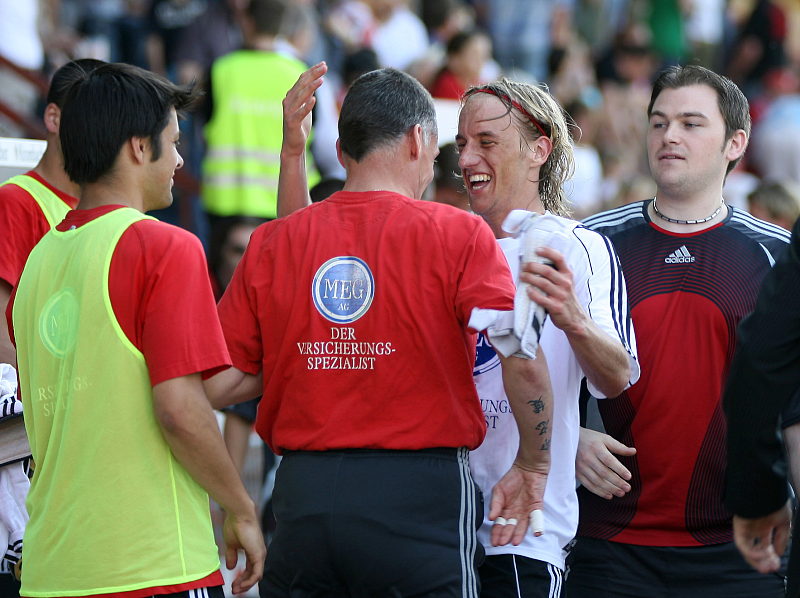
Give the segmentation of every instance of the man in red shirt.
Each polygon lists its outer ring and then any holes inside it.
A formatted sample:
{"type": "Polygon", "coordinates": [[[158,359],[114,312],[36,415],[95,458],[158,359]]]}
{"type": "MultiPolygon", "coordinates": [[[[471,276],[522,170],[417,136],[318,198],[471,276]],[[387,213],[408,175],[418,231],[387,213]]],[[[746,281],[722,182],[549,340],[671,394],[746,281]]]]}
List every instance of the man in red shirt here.
{"type": "MultiPolygon", "coordinates": [[[[476,216],[433,202],[418,201],[433,175],[433,161],[438,152],[435,113],[430,95],[416,80],[398,70],[384,69],[365,74],[351,86],[340,113],[338,152],[348,176],[343,191],[287,217],[270,222],[257,229],[218,308],[234,367],[207,382],[212,401],[217,407],[263,393],[255,428],[276,453],[283,454],[273,496],[277,527],[266,564],[260,595],[478,596],[475,568],[484,553],[476,536],[482,499],[469,471],[467,451],[481,443],[487,429],[472,379],[477,331],[491,325],[486,312],[512,310],[515,290],[508,266],[487,225],[476,216]]],[[[501,522],[492,541],[520,543],[533,510],[541,508],[549,461],[552,397],[543,356],[534,360],[513,356],[502,358],[505,380],[522,439],[515,463],[493,492],[491,516],[501,522]]],[[[320,73],[313,69],[300,78],[300,88],[320,73]]]]}

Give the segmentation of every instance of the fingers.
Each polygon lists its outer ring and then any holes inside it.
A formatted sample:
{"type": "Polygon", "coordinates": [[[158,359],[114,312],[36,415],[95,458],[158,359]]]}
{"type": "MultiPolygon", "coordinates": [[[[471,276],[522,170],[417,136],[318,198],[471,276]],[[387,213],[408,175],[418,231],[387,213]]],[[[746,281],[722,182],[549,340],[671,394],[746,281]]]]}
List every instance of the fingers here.
{"type": "Polygon", "coordinates": [[[316,100],[314,94],[323,82],[323,76],[327,71],[327,66],[323,61],[305,71],[298,79],[292,87],[287,93],[283,101],[283,110],[285,118],[295,118],[300,121],[311,112],[316,100]]]}
{"type": "Polygon", "coordinates": [[[506,518],[501,516],[494,519],[494,524],[492,528],[491,539],[493,546],[501,546],[510,543],[514,545],[519,545],[522,541],[528,528],[528,519],[525,517],[518,518],[512,517],[506,518]]]}
{"type": "Polygon", "coordinates": [[[244,569],[238,573],[232,584],[232,593],[239,594],[248,590],[263,577],[264,557],[255,557],[247,553],[246,564],[244,569]]]}
{"type": "Polygon", "coordinates": [[[225,552],[226,560],[225,559],[227,569],[231,570],[235,568],[238,560],[238,551],[236,546],[228,545],[227,544],[225,552]]]}
{"type": "Polygon", "coordinates": [[[576,460],[576,474],[579,480],[588,490],[601,497],[609,500],[615,496],[622,497],[632,489],[628,481],[632,476],[630,471],[616,458],[615,454],[630,456],[634,455],[636,450],[621,443],[610,436],[591,430],[582,429],[580,442],[576,460]]]}

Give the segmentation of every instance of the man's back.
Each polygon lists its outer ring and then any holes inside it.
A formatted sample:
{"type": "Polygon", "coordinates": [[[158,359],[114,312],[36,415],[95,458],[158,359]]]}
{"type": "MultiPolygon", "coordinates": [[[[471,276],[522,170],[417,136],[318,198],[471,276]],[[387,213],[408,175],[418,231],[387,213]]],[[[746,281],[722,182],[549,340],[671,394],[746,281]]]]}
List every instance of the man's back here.
{"type": "Polygon", "coordinates": [[[339,193],[287,218],[264,225],[256,233],[219,309],[234,361],[248,363],[255,372],[263,365],[266,403],[262,404],[259,430],[276,450],[316,450],[369,447],[415,449],[436,446],[476,446],[483,438],[484,424],[472,381],[471,365],[474,354],[474,338],[466,329],[474,306],[509,310],[514,287],[504,260],[487,226],[477,218],[448,206],[416,201],[391,192],[339,193]],[[257,319],[269,343],[263,346],[243,333],[255,325],[257,319]],[[249,341],[231,343],[231,336],[249,341]]]}

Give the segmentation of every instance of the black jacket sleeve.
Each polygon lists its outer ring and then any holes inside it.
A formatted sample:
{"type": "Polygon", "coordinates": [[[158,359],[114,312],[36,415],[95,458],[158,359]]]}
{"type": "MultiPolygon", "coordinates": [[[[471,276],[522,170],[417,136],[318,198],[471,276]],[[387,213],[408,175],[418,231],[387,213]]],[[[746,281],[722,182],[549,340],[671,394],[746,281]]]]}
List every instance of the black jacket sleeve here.
{"type": "Polygon", "coordinates": [[[765,278],[754,311],[740,322],[737,346],[723,398],[723,402],[728,422],[728,466],[726,478],[726,504],[735,514],[748,518],[762,517],[779,509],[788,498],[787,468],[780,430],[780,413],[800,388],[800,219],[794,226],[790,248],[785,252],[765,278]]]}

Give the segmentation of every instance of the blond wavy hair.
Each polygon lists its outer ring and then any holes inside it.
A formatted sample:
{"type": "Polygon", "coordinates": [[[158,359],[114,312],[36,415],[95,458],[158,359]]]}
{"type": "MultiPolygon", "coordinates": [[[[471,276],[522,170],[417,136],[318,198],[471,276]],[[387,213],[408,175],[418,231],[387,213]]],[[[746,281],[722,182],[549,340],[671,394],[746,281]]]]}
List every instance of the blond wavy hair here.
{"type": "Polygon", "coordinates": [[[504,78],[489,84],[473,87],[466,91],[462,99],[462,107],[469,97],[478,93],[488,93],[497,97],[506,107],[523,141],[527,144],[542,136],[550,137],[552,150],[545,163],[541,166],[538,184],[540,199],[544,209],[561,216],[570,216],[570,210],[563,188],[564,184],[572,175],[575,169],[573,148],[569,130],[568,115],[551,95],[545,85],[535,85],[513,81],[504,78]]]}

